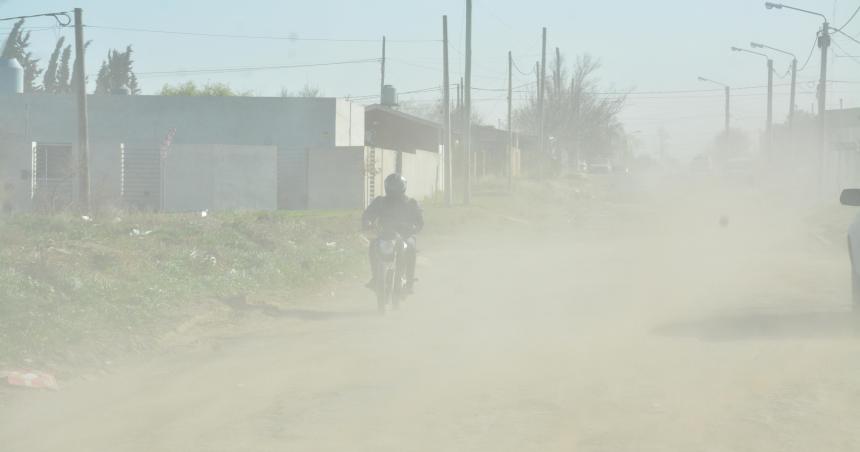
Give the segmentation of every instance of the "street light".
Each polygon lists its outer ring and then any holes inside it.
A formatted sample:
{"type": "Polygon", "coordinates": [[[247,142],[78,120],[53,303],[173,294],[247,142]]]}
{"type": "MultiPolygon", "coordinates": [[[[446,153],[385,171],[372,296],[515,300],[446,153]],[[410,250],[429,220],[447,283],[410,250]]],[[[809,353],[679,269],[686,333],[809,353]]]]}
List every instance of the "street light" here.
{"type": "Polygon", "coordinates": [[[826,109],[826,91],[827,69],[827,52],[830,45],[830,29],[829,22],[826,16],[820,13],[812,11],[794,7],[780,3],[766,2],[764,6],[768,9],[789,9],[821,17],[823,20],[822,28],[818,37],[818,45],[821,49],[821,54],[820,75],[818,91],[818,102],[819,116],[822,126],[824,123],[824,112],[826,109]]]}
{"type": "Polygon", "coordinates": [[[725,96],[725,133],[728,140],[730,125],[730,86],[720,82],[709,79],[699,76],[698,80],[702,82],[706,82],[716,84],[721,86],[724,88],[725,96]]]}
{"type": "Polygon", "coordinates": [[[780,3],[769,2],[765,2],[766,9],[783,9],[783,8],[797,11],[819,16],[823,18],[827,22],[826,16],[820,13],[791,6],[780,3]]]}
{"type": "Polygon", "coordinates": [[[768,147],[770,147],[772,124],[772,111],[773,89],[773,61],[767,54],[737,47],[731,47],[731,51],[748,53],[766,58],[767,63],[768,79],[767,91],[768,95],[767,104],[767,109],[766,132],[768,139],[768,147]]]}
{"type": "Polygon", "coordinates": [[[767,49],[787,55],[792,56],[791,71],[791,85],[790,98],[789,121],[789,127],[793,127],[794,114],[795,110],[796,79],[797,67],[797,58],[793,53],[769,46],[761,43],[751,42],[750,45],[753,48],[760,48],[767,49]]]}

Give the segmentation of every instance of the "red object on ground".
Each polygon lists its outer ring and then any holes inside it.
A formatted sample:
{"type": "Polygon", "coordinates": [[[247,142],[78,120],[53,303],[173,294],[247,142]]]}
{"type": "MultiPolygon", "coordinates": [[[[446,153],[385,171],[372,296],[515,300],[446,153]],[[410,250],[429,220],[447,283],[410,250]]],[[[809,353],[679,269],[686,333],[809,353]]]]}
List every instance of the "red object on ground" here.
{"type": "Polygon", "coordinates": [[[0,376],[5,377],[9,385],[37,389],[49,389],[58,390],[57,382],[54,376],[45,372],[35,371],[10,371],[8,372],[0,372],[0,376]]]}

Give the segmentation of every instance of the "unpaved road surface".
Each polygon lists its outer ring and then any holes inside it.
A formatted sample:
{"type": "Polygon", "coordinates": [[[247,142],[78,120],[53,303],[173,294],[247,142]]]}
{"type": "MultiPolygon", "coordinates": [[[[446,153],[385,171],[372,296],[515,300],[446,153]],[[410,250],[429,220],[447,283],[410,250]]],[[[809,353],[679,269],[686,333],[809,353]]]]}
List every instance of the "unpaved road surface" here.
{"type": "Polygon", "coordinates": [[[683,181],[637,185],[629,180],[618,184],[615,193],[581,207],[561,206],[567,214],[543,220],[500,222],[480,233],[428,240],[422,254],[418,292],[401,311],[379,318],[370,294],[355,286],[330,302],[244,316],[242,328],[217,332],[142,363],[125,366],[99,378],[70,382],[57,392],[15,392],[0,409],[0,451],[757,451],[860,451],[860,348],[847,301],[847,259],[841,248],[815,236],[785,199],[746,189],[719,190],[683,181]],[[725,228],[718,223],[721,214],[729,220],[725,228]]]}

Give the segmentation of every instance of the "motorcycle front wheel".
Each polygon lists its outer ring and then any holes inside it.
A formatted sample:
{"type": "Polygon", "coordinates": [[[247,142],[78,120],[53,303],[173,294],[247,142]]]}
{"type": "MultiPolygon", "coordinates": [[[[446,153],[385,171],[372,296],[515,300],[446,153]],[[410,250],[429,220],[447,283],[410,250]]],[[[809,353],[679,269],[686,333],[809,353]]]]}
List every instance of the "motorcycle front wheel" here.
{"type": "Polygon", "coordinates": [[[377,290],[378,309],[380,313],[384,314],[389,306],[392,305],[393,297],[394,299],[395,272],[393,268],[389,268],[384,271],[383,277],[379,281],[380,286],[377,290]]]}

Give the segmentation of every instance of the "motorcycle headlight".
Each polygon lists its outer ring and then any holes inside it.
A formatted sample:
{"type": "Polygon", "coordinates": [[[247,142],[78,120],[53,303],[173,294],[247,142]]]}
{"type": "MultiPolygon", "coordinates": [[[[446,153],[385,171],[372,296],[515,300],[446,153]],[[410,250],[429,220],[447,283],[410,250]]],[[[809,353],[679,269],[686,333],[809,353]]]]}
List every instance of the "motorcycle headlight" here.
{"type": "Polygon", "coordinates": [[[395,251],[395,241],[383,240],[379,242],[379,251],[384,255],[392,255],[395,251]]]}

